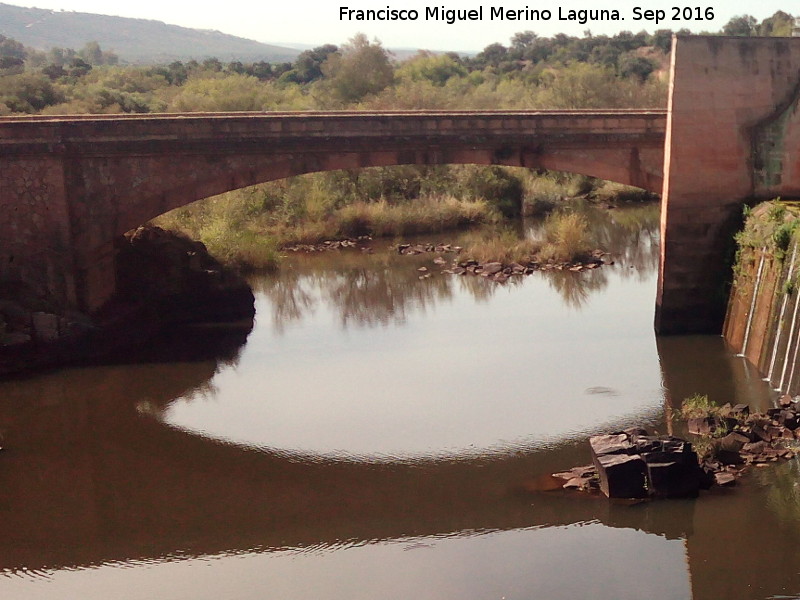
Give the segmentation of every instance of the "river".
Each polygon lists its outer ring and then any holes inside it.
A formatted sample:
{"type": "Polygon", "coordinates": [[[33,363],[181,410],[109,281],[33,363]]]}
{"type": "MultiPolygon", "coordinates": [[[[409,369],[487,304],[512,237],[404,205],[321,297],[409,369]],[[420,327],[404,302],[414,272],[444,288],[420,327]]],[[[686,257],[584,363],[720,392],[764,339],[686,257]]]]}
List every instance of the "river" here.
{"type": "Polygon", "coordinates": [[[0,597],[11,599],[417,599],[725,599],[800,598],[800,475],[796,460],[751,472],[735,488],[706,491],[698,499],[634,504],[610,502],[601,497],[541,489],[547,474],[589,462],[587,435],[637,425],[671,432],[665,411],[693,393],[764,409],[775,397],[756,372],[717,337],[655,337],[652,327],[658,262],[657,207],[589,211],[593,229],[615,263],[587,272],[537,273],[498,284],[479,277],[443,275],[428,254],[401,256],[381,248],[289,257],[280,274],[253,277],[258,312],[253,330],[201,328],[158,340],[147,349],[108,364],[66,369],[0,382],[0,429],[5,437],[0,466],[0,597]]]}

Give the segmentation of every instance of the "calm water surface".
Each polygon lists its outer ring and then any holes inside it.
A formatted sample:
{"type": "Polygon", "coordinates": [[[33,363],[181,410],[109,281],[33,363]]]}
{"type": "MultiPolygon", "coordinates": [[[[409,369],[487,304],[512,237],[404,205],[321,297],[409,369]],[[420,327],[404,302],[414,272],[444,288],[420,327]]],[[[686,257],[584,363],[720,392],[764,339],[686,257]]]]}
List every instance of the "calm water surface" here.
{"type": "Polygon", "coordinates": [[[538,274],[500,285],[481,279],[440,274],[430,255],[411,257],[354,251],[292,258],[279,276],[256,277],[257,321],[252,331],[200,330],[158,343],[130,363],[64,370],[0,384],[0,421],[7,447],[0,455],[0,598],[19,599],[479,599],[580,598],[728,599],[800,597],[800,494],[797,461],[756,471],[734,489],[705,493],[698,499],[629,506],[579,494],[539,490],[546,474],[589,462],[586,436],[639,423],[666,433],[665,408],[694,393],[766,408],[774,398],[761,379],[715,337],[655,338],[652,327],[657,265],[657,210],[590,212],[595,232],[614,253],[615,264],[591,272],[538,274]],[[419,266],[427,266],[434,275],[421,280],[419,266]]]}

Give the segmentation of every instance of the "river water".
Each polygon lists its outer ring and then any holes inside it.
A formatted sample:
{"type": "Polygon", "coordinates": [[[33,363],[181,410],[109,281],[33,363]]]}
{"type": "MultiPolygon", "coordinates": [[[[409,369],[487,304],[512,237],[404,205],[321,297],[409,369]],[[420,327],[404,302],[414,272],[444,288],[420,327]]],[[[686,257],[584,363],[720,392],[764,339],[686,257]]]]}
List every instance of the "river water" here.
{"type": "Polygon", "coordinates": [[[800,493],[797,460],[754,471],[735,488],[705,492],[698,498],[631,505],[580,494],[543,489],[547,474],[589,462],[587,435],[639,424],[666,434],[665,408],[694,393],[764,409],[775,397],[758,375],[717,337],[655,337],[652,326],[658,261],[656,207],[589,212],[593,230],[616,263],[591,272],[539,273],[500,285],[482,278],[441,274],[429,254],[408,257],[382,251],[342,251],[290,258],[280,274],[253,277],[258,312],[253,330],[198,329],[158,341],[140,354],[114,364],[66,369],[0,383],[0,425],[6,442],[0,457],[0,598],[17,599],[468,599],[727,599],[800,597],[800,493]]]}

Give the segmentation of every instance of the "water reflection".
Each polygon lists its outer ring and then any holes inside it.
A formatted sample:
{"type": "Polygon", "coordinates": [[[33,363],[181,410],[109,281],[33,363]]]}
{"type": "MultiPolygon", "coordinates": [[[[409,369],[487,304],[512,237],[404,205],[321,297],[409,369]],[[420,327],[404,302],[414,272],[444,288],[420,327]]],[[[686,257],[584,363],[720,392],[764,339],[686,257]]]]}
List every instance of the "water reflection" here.
{"type": "Polygon", "coordinates": [[[298,262],[284,279],[260,282],[258,321],[252,332],[235,331],[214,357],[158,344],[145,363],[68,369],[22,380],[0,383],[0,429],[5,430],[6,450],[0,452],[0,596],[18,599],[63,597],[100,598],[380,598],[595,597],[601,599],[650,598],[758,598],[800,592],[800,551],[795,542],[799,520],[789,463],[748,480],[741,488],[690,500],[632,505],[542,488],[548,474],[587,462],[586,433],[640,423],[665,431],[664,404],[694,392],[765,406],[770,390],[751,379],[718,338],[670,338],[656,342],[651,330],[655,266],[643,280],[627,272],[647,269],[649,252],[619,253],[642,261],[624,271],[626,257],[606,273],[606,292],[589,294],[583,310],[564,315],[563,297],[542,277],[503,287],[478,278],[434,277],[421,281],[413,261],[431,257],[328,255],[298,262]]]}
{"type": "MultiPolygon", "coordinates": [[[[0,422],[7,431],[7,450],[0,458],[3,477],[0,571],[19,579],[0,579],[0,593],[13,598],[47,597],[53,588],[39,589],[36,579],[83,587],[82,598],[101,598],[108,589],[92,578],[124,566],[117,597],[134,598],[141,579],[131,578],[137,567],[160,562],[159,570],[146,569],[141,578],[156,577],[159,598],[212,597],[194,584],[207,557],[216,557],[217,574],[207,588],[220,595],[220,578],[235,589],[234,579],[249,582],[235,596],[255,598],[269,590],[306,591],[305,597],[350,598],[353,588],[342,580],[325,577],[329,568],[365,578],[365,563],[385,573],[361,589],[387,598],[428,597],[428,589],[453,590],[460,580],[459,598],[483,598],[482,592],[546,593],[548,598],[574,598],[575,586],[560,579],[572,570],[599,582],[612,574],[627,578],[592,593],[599,598],[639,597],[642,572],[651,577],[653,598],[685,598],[691,580],[693,598],[752,598],[789,589],[800,590],[800,576],[792,569],[781,571],[780,565],[800,559],[791,535],[780,533],[782,561],[770,565],[760,555],[775,559],[775,535],[753,535],[763,527],[799,523],[792,495],[756,485],[725,496],[632,506],[558,492],[530,492],[538,477],[588,460],[583,440],[566,441],[541,450],[464,460],[389,464],[351,463],[301,457],[228,444],[165,426],[156,416],[189,391],[206,388],[218,367],[209,362],[67,370],[1,388],[0,422]],[[747,540],[748,564],[775,578],[757,582],[764,594],[755,597],[745,585],[749,569],[718,571],[741,559],[741,549],[731,538],[747,540]],[[492,579],[483,559],[499,551],[502,580],[492,579]],[[778,521],[759,508],[765,490],[778,521]],[[558,557],[559,577],[549,577],[548,557],[558,557]],[[279,576],[276,588],[256,572],[279,576]],[[226,561],[225,556],[246,556],[246,563],[226,561]],[[95,566],[82,577],[70,571],[95,566]],[[143,402],[157,410],[140,411],[143,402]],[[676,548],[666,540],[683,540],[676,548]],[[730,583],[721,595],[721,581],[730,583]]],[[[701,374],[683,374],[687,386],[697,386],[701,374]]]]}
{"type": "MultiPolygon", "coordinates": [[[[405,322],[409,310],[422,311],[431,305],[450,301],[455,294],[467,292],[476,302],[488,302],[502,287],[478,277],[440,275],[440,269],[432,266],[432,255],[400,256],[386,251],[388,244],[376,243],[377,252],[367,255],[359,251],[330,253],[286,261],[280,275],[252,278],[251,283],[256,291],[268,298],[272,325],[278,331],[314,312],[323,301],[336,308],[341,326],[385,326],[390,323],[401,324],[405,322]],[[430,268],[433,278],[420,278],[418,267],[430,268]]],[[[649,281],[658,268],[659,204],[632,205],[610,211],[588,203],[582,203],[574,207],[587,217],[595,246],[609,251],[614,261],[614,273],[624,279],[633,278],[640,282],[649,281]]],[[[592,295],[605,289],[609,284],[608,268],[579,273],[567,271],[548,273],[544,278],[569,307],[580,310],[592,295]]],[[[525,234],[534,238],[542,236],[542,220],[525,223],[525,234]]],[[[522,278],[511,278],[504,286],[513,287],[522,283],[522,278]]],[[[459,236],[450,233],[452,242],[457,245],[459,236]]],[[[448,260],[454,256],[445,254],[448,260]]]]}

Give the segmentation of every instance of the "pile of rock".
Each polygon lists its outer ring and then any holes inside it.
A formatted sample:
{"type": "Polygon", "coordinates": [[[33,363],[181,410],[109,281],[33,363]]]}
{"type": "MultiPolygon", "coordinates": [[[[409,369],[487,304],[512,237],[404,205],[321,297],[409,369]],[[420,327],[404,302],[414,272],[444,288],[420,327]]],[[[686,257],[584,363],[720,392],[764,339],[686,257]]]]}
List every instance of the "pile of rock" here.
{"type": "Polygon", "coordinates": [[[364,243],[372,240],[371,236],[360,236],[356,238],[349,238],[338,240],[328,240],[314,244],[296,244],[283,247],[282,250],[289,252],[301,252],[310,253],[323,252],[327,251],[362,247],[364,243]]]}
{"type": "Polygon", "coordinates": [[[780,398],[780,406],[769,410],[765,413],[750,413],[748,406],[741,404],[734,406],[726,405],[721,408],[718,414],[700,418],[689,419],[687,423],[689,432],[701,436],[713,436],[709,457],[703,462],[706,468],[716,473],[724,471],[733,472],[739,471],[742,466],[754,465],[758,466],[784,459],[792,459],[795,453],[789,445],[800,438],[800,411],[791,397],[787,395],[780,398]]]}
{"type": "Polygon", "coordinates": [[[513,276],[529,275],[537,271],[567,270],[577,272],[595,269],[605,264],[600,256],[592,256],[582,261],[570,262],[549,262],[541,263],[534,261],[529,261],[524,265],[517,262],[505,263],[494,261],[481,262],[474,260],[459,261],[450,268],[442,272],[460,275],[476,275],[486,277],[498,282],[503,283],[513,276]]]}
{"type": "Polygon", "coordinates": [[[699,457],[689,441],[670,436],[652,436],[637,428],[615,433],[593,436],[588,440],[593,464],[552,475],[564,481],[562,488],[594,492],[599,491],[611,498],[695,497],[701,489],[707,489],[714,485],[726,486],[735,484],[737,478],[751,465],[762,467],[780,460],[794,458],[796,453],[791,447],[800,437],[800,408],[790,396],[783,396],[779,406],[764,413],[751,413],[747,405],[725,405],[706,416],[687,419],[688,430],[708,449],[699,457]]]}
{"type": "Polygon", "coordinates": [[[599,489],[609,498],[686,497],[698,496],[700,488],[708,485],[708,478],[699,465],[698,457],[689,442],[670,436],[648,436],[643,430],[635,429],[629,431],[591,437],[589,441],[593,464],[597,476],[599,489]]]}
{"type": "Polygon", "coordinates": [[[227,322],[253,318],[254,314],[254,296],[246,280],[238,273],[225,267],[209,254],[204,244],[155,226],[143,226],[125,234],[117,246],[117,304],[110,306],[115,309],[120,304],[143,306],[162,325],[192,322],[227,322]]]}
{"type": "Polygon", "coordinates": [[[462,247],[449,244],[444,244],[440,243],[436,244],[429,243],[421,244],[412,244],[404,243],[398,245],[395,247],[398,253],[404,255],[416,255],[426,253],[457,253],[461,251],[462,247]]]}

